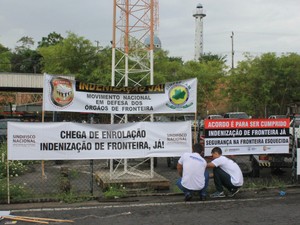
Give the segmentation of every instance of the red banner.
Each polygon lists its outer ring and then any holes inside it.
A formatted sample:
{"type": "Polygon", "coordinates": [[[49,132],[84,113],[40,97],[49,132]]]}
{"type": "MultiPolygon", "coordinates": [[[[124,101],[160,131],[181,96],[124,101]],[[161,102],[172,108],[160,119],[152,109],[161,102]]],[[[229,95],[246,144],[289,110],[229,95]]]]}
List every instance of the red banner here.
{"type": "Polygon", "coordinates": [[[204,127],[206,129],[254,129],[261,128],[259,129],[270,128],[289,128],[290,122],[290,118],[285,118],[287,119],[231,119],[205,120],[204,127]]]}

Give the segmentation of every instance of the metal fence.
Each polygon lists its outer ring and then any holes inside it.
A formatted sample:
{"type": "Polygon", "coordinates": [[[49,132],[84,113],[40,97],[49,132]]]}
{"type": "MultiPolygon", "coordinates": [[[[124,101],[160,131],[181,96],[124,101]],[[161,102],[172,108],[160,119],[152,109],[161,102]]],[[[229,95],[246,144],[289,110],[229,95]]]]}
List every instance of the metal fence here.
{"type": "MultiPolygon", "coordinates": [[[[123,187],[127,194],[134,191],[143,192],[155,192],[160,191],[169,192],[173,192],[176,178],[177,178],[177,171],[168,167],[166,158],[159,158],[160,168],[151,169],[150,159],[142,159],[126,160],[126,168],[123,160],[86,160],[42,161],[9,161],[9,174],[6,168],[2,167],[2,177],[0,185],[1,190],[0,199],[1,203],[25,202],[38,201],[59,201],[69,197],[73,200],[77,200],[102,197],[104,192],[113,187],[123,187]],[[114,164],[110,167],[111,162],[114,164]]],[[[1,163],[7,164],[4,159],[1,163]]]]}
{"type": "Polygon", "coordinates": [[[96,167],[89,161],[49,161],[41,162],[35,161],[25,165],[22,171],[16,172],[13,163],[10,167],[9,179],[6,180],[9,182],[8,197],[11,202],[18,201],[22,201],[37,200],[42,201],[57,200],[63,198],[65,194],[71,194],[79,196],[94,196],[94,187],[93,170],[101,166],[104,163],[99,163],[96,167]]]}
{"type": "MultiPolygon", "coordinates": [[[[177,193],[179,192],[175,184],[179,176],[175,168],[176,160],[170,163],[170,159],[166,158],[157,158],[153,175],[151,175],[151,164],[147,160],[143,163],[138,159],[126,161],[127,167],[124,167],[124,161],[96,160],[79,160],[57,161],[32,161],[28,162],[18,161],[10,161],[10,174],[7,180],[5,168],[2,164],[8,164],[2,156],[0,176],[0,202],[4,204],[8,203],[23,202],[50,201],[79,201],[104,197],[105,191],[109,191],[110,188],[116,188],[116,191],[125,191],[126,195],[148,193],[177,193]],[[19,162],[26,165],[20,170],[12,165],[19,162]],[[9,181],[9,189],[6,188],[9,181]],[[111,161],[114,165],[111,167],[111,161]],[[112,175],[111,170],[115,173],[112,175]]],[[[264,169],[259,178],[253,178],[247,175],[247,167],[244,161],[248,157],[244,157],[244,159],[238,162],[244,173],[245,183],[243,188],[269,186],[283,186],[291,184],[291,168],[284,170],[284,173],[277,175],[273,175],[270,169],[264,169]]],[[[214,188],[213,179],[210,179],[209,189],[213,191],[214,188]]],[[[120,195],[117,193],[112,193],[112,195],[120,195]]]]}

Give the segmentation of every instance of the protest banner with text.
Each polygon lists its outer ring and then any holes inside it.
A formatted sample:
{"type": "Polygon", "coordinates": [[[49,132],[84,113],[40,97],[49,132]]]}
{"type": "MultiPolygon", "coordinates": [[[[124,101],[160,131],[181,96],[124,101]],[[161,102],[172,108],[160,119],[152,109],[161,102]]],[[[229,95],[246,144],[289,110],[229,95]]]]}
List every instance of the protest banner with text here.
{"type": "Polygon", "coordinates": [[[205,155],[207,156],[211,155],[211,150],[215,147],[220,147],[225,155],[269,154],[289,153],[289,127],[290,119],[220,119],[218,120],[205,120],[204,124],[205,134],[205,155]]]}
{"type": "Polygon", "coordinates": [[[44,74],[43,101],[43,111],[63,111],[78,112],[116,114],[143,114],[166,113],[196,113],[197,97],[197,78],[163,84],[143,86],[126,87],[104,86],[95,84],[85,83],[61,77],[44,74]]]}
{"type": "Polygon", "coordinates": [[[192,142],[190,122],[167,122],[163,123],[157,122],[143,122],[120,124],[90,124],[66,122],[55,123],[53,122],[42,123],[16,122],[8,122],[8,134],[7,139],[8,143],[8,160],[57,160],[106,159],[160,157],[165,157],[180,156],[185,152],[191,151],[192,147],[192,142]]]}

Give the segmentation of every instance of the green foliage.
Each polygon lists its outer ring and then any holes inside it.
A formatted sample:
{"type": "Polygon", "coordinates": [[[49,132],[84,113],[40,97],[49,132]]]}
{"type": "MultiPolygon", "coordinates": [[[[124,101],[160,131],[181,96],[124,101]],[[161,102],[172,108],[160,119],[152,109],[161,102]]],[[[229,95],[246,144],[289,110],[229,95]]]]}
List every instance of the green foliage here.
{"type": "Polygon", "coordinates": [[[42,61],[44,66],[43,71],[48,73],[57,74],[73,74],[75,75],[80,74],[88,77],[93,72],[96,67],[98,60],[97,54],[98,48],[92,45],[90,41],[71,32],[69,32],[67,37],[56,44],[45,47],[41,47],[37,50],[43,57],[42,61]]]}
{"type": "Polygon", "coordinates": [[[40,73],[41,71],[41,65],[40,63],[41,55],[39,55],[37,51],[29,49],[24,48],[20,48],[20,49],[12,54],[11,59],[12,66],[11,67],[12,72],[21,73],[40,73]]]}
{"type": "MultiPolygon", "coordinates": [[[[9,173],[10,177],[16,177],[24,173],[27,169],[27,168],[26,164],[30,164],[33,162],[31,161],[20,161],[14,160],[16,161],[9,161],[9,173]]],[[[6,162],[7,156],[7,147],[6,143],[4,143],[0,145],[0,179],[6,177],[7,177],[7,160],[6,162]]]]}
{"type": "MultiPolygon", "coordinates": [[[[286,114],[286,104],[300,100],[300,94],[298,90],[300,85],[300,54],[290,53],[279,55],[268,53],[255,57],[245,52],[245,59],[238,64],[236,68],[230,70],[226,64],[226,57],[209,53],[204,54],[198,61],[190,61],[184,62],[181,57],[170,57],[168,50],[158,49],[154,53],[154,84],[169,82],[193,78],[198,78],[198,105],[198,113],[205,116],[208,109],[214,109],[218,113],[217,109],[225,105],[228,111],[244,111],[255,117],[264,117],[271,114],[286,114]]],[[[38,48],[33,51],[34,43],[33,37],[24,36],[18,41],[14,53],[0,44],[0,72],[37,73],[45,72],[55,74],[76,75],[76,80],[91,83],[96,83],[102,85],[111,85],[112,57],[112,47],[93,46],[92,42],[69,31],[66,38],[55,32],[51,32],[47,37],[43,37],[38,43],[38,48]]],[[[139,58],[144,66],[149,66],[142,47],[138,41],[131,37],[129,41],[132,48],[130,47],[129,68],[133,68],[136,63],[132,58],[139,58]]],[[[141,78],[141,85],[150,84],[144,73],[134,73],[134,79],[129,79],[129,86],[137,85],[133,81],[141,78]]],[[[115,51],[117,62],[124,64],[124,58],[120,51],[115,51]]],[[[115,82],[121,82],[124,77],[116,75],[115,82]]]]}
{"type": "Polygon", "coordinates": [[[10,63],[12,55],[12,54],[9,49],[0,44],[0,72],[10,72],[11,70],[11,61],[10,63]]]}
{"type": "Polygon", "coordinates": [[[222,84],[223,80],[226,75],[226,65],[221,61],[215,60],[209,61],[210,60],[202,62],[189,61],[185,63],[182,70],[182,74],[181,79],[196,78],[198,79],[198,88],[197,92],[199,97],[197,98],[198,104],[198,111],[201,115],[205,115],[208,108],[212,103],[214,107],[217,107],[223,100],[222,96],[218,95],[217,92],[220,88],[222,84]]]}
{"type": "Polygon", "coordinates": [[[168,57],[168,52],[161,49],[155,51],[154,58],[154,82],[157,84],[180,80],[181,72],[183,66],[183,62],[181,58],[177,57],[168,57]]]}
{"type": "Polygon", "coordinates": [[[126,196],[126,188],[121,184],[120,186],[116,185],[111,185],[106,191],[105,190],[103,194],[105,198],[121,198],[126,196]]]}
{"type": "Polygon", "coordinates": [[[253,57],[249,55],[246,55],[246,60],[241,62],[236,69],[233,70],[227,80],[228,84],[226,89],[230,96],[230,102],[233,110],[245,111],[257,117],[264,117],[271,114],[286,114],[286,104],[300,100],[300,95],[298,91],[296,91],[300,84],[300,56],[293,53],[278,56],[274,53],[267,53],[257,57],[253,57]]]}
{"type": "Polygon", "coordinates": [[[86,201],[91,200],[92,197],[89,195],[79,194],[72,191],[71,191],[67,193],[63,193],[58,195],[58,199],[66,203],[73,203],[86,201]]]}
{"type": "MultiPolygon", "coordinates": [[[[28,196],[29,191],[24,188],[23,186],[19,185],[10,184],[10,193],[11,199],[21,199],[25,196],[28,196]]],[[[0,179],[0,201],[6,201],[8,197],[7,194],[7,180],[5,179],[0,179]]]]}
{"type": "Polygon", "coordinates": [[[40,73],[41,71],[41,61],[40,63],[41,55],[35,50],[31,50],[34,45],[34,41],[32,37],[24,36],[18,41],[19,45],[14,49],[16,50],[12,53],[11,60],[11,72],[22,73],[40,73]]]}
{"type": "Polygon", "coordinates": [[[226,61],[226,56],[224,56],[213,54],[209,52],[210,53],[204,53],[199,60],[199,62],[203,63],[205,62],[214,61],[218,61],[224,64],[225,62],[226,64],[227,59],[226,61]]]}
{"type": "Polygon", "coordinates": [[[55,45],[61,42],[64,38],[59,34],[55,32],[49,33],[47,37],[42,37],[42,39],[39,43],[38,41],[38,48],[45,47],[47,47],[55,45]]]}
{"type": "Polygon", "coordinates": [[[278,178],[276,177],[272,177],[271,179],[269,178],[265,179],[259,178],[261,179],[245,179],[244,186],[243,184],[243,189],[252,189],[267,188],[271,187],[274,188],[278,188],[282,190],[286,188],[286,183],[278,178]]]}
{"type": "Polygon", "coordinates": [[[19,44],[20,42],[20,45],[16,47],[16,51],[18,51],[16,52],[26,50],[31,48],[32,46],[33,48],[34,42],[34,41],[32,37],[26,36],[21,37],[18,41],[19,44]]]}
{"type": "Polygon", "coordinates": [[[79,171],[76,169],[71,169],[69,172],[69,178],[71,179],[75,179],[79,178],[79,171]]]}
{"type": "Polygon", "coordinates": [[[88,83],[95,83],[108,86],[111,85],[111,58],[112,52],[110,47],[106,47],[100,50],[97,50],[96,55],[96,61],[92,68],[91,69],[91,73],[87,75],[88,74],[79,74],[76,76],[76,80],[88,83]]]}

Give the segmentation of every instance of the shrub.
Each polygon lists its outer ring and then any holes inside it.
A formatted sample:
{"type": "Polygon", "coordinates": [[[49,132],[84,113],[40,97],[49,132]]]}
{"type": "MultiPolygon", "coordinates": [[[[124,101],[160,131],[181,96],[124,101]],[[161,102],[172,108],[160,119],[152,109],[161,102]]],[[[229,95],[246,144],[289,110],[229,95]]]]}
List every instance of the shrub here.
{"type": "MultiPolygon", "coordinates": [[[[28,193],[28,192],[23,186],[19,185],[14,185],[10,184],[10,193],[11,199],[19,199],[27,195],[28,193]]],[[[6,201],[8,197],[7,194],[7,180],[5,179],[0,179],[0,201],[6,201]]]]}
{"type": "Polygon", "coordinates": [[[67,203],[73,203],[87,201],[92,199],[92,197],[86,193],[87,194],[83,193],[75,193],[75,192],[71,190],[70,192],[66,193],[62,193],[58,195],[58,199],[59,199],[64,202],[67,203]]]}
{"type": "MultiPolygon", "coordinates": [[[[9,161],[9,173],[11,177],[15,177],[20,175],[24,173],[27,169],[26,165],[31,164],[32,164],[32,161],[20,161],[14,160],[16,161],[9,161]]],[[[0,179],[3,178],[7,177],[7,154],[7,145],[6,143],[2,143],[0,146],[0,179]]]]}
{"type": "Polygon", "coordinates": [[[109,187],[105,192],[104,190],[104,197],[109,198],[118,198],[125,197],[126,195],[126,189],[124,185],[123,187],[122,183],[119,187],[118,185],[113,185],[109,187]]]}

